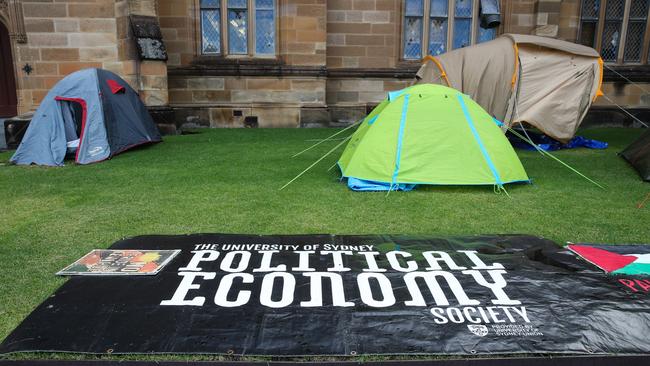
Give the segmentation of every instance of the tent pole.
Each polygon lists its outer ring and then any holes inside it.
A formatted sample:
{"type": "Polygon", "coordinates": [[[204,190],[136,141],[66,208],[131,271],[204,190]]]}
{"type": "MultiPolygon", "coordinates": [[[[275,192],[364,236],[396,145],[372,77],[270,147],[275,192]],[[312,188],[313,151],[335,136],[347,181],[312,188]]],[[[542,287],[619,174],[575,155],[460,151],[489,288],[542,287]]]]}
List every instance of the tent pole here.
{"type": "Polygon", "coordinates": [[[322,140],[298,153],[292,156],[292,158],[300,155],[307,151],[308,151],[317,146],[325,142],[330,140],[334,137],[356,126],[360,123],[366,118],[364,117],[347,127],[340,131],[335,133],[327,138],[322,140]]]}
{"type": "MultiPolygon", "coordinates": [[[[550,157],[566,167],[575,173],[584,178],[588,181],[602,189],[606,189],[605,188],[593,180],[584,175],[574,168],[565,163],[561,160],[548,152],[538,148],[540,152],[550,157]]],[[[525,137],[514,130],[508,126],[508,130],[516,136],[533,146],[537,148],[535,144],[531,141],[525,138],[525,137]]]]}
{"type": "MultiPolygon", "coordinates": [[[[531,141],[532,141],[532,137],[531,139],[529,135],[528,135],[526,130],[523,124],[523,122],[519,121],[521,122],[518,122],[520,126],[524,132],[525,136],[531,141]]],[[[539,150],[543,150],[535,144],[534,146],[537,151],[544,157],[546,156],[539,150]]]]}
{"type": "Polygon", "coordinates": [[[329,171],[330,171],[337,166],[338,161],[334,163],[328,170],[329,171]]]}
{"type": "Polygon", "coordinates": [[[618,72],[612,68],[603,63],[604,67],[613,72],[619,76],[635,86],[641,90],[648,94],[650,94],[650,91],[642,87],[641,85],[634,82],[628,78],[618,72]]]}
{"type": "Polygon", "coordinates": [[[603,92],[603,97],[609,101],[611,103],[615,105],[629,116],[633,118],[636,121],[640,123],[646,127],[647,128],[649,128],[650,126],[633,115],[615,102],[606,95],[603,92]]]}
{"type": "Polygon", "coordinates": [[[296,180],[313,167],[336,150],[337,149],[349,140],[352,136],[350,136],[338,144],[324,155],[304,170],[291,180],[284,185],[278,190],[282,190],[285,188],[290,184],[296,180]]]}

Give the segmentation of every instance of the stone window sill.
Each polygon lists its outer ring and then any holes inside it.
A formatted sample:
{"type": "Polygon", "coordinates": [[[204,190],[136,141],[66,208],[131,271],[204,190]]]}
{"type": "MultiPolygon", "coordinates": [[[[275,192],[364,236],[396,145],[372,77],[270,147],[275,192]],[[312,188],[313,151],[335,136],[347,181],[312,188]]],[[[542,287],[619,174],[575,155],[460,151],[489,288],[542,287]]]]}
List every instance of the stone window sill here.
{"type": "Polygon", "coordinates": [[[213,65],[220,66],[255,65],[281,65],[282,63],[280,59],[277,56],[267,57],[232,56],[205,55],[201,55],[194,58],[191,65],[202,66],[209,66],[213,65]]]}

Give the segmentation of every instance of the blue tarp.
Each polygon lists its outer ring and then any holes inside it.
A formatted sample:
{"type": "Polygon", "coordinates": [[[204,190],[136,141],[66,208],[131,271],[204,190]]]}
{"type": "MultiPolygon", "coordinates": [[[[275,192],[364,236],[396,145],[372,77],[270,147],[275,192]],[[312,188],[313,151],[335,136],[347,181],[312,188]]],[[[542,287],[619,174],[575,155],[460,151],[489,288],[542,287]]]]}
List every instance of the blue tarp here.
{"type": "MultiPolygon", "coordinates": [[[[553,151],[563,149],[570,149],[582,147],[593,149],[605,149],[608,147],[608,143],[596,140],[585,138],[581,136],[576,136],[567,143],[564,144],[553,139],[545,135],[534,133],[528,131],[527,133],[531,140],[540,148],[546,151],[553,151]]],[[[528,143],[509,133],[507,135],[512,145],[517,148],[528,150],[535,150],[535,148],[528,143]]]]}

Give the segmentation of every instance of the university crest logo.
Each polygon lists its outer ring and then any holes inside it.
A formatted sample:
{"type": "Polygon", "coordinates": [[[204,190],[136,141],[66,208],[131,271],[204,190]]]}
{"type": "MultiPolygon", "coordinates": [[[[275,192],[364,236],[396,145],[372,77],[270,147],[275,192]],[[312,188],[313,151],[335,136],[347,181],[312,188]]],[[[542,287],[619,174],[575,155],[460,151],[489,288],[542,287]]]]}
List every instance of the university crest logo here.
{"type": "Polygon", "coordinates": [[[479,325],[472,324],[468,325],[467,324],[468,329],[474,334],[478,336],[482,337],[488,334],[488,330],[487,326],[483,325],[479,325]]]}

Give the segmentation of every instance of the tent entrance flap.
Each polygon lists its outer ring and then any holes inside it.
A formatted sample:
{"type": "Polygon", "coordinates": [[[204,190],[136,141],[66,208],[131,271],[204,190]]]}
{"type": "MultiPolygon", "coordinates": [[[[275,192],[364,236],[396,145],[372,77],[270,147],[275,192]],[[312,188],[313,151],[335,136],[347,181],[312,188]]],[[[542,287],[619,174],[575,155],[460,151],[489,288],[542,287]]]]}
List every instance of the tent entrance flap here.
{"type": "Polygon", "coordinates": [[[63,120],[65,134],[66,138],[67,152],[69,154],[75,153],[79,145],[79,137],[81,133],[83,117],[83,107],[79,102],[71,100],[58,100],[63,120]]]}

